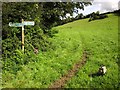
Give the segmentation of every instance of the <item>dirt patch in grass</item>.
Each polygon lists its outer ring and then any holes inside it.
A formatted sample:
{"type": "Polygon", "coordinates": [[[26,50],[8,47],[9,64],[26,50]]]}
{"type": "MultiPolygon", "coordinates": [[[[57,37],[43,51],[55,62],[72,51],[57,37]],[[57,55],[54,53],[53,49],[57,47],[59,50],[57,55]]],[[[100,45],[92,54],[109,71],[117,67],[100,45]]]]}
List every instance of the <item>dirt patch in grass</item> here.
{"type": "Polygon", "coordinates": [[[55,83],[51,83],[53,84],[48,87],[51,88],[63,88],[66,82],[72,78],[78,71],[81,67],[83,67],[86,62],[88,55],[87,56],[87,51],[84,51],[81,59],[83,59],[79,61],[75,64],[74,65],[72,69],[68,71],[68,73],[64,75],[59,79],[54,82],[55,83]]]}

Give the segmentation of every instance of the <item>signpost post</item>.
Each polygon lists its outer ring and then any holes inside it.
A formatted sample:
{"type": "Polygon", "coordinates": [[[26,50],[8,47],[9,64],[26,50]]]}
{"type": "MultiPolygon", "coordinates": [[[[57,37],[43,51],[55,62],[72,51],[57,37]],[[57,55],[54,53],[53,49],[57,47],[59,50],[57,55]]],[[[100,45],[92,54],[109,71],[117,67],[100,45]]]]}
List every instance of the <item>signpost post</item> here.
{"type": "MultiPolygon", "coordinates": [[[[22,27],[22,50],[24,53],[24,24],[22,27]]],[[[23,18],[22,20],[22,24],[24,22],[23,18]]]]}
{"type": "Polygon", "coordinates": [[[24,53],[24,25],[30,25],[34,26],[35,22],[34,24],[34,21],[24,21],[22,18],[22,23],[11,23],[10,21],[9,26],[12,27],[22,27],[22,50],[24,53]]]}

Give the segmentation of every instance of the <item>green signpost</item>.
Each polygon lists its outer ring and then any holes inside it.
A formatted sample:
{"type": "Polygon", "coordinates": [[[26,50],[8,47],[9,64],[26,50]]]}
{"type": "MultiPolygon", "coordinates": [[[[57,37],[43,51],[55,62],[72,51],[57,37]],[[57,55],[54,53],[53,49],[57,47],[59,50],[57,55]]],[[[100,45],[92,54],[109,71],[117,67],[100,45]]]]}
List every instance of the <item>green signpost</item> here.
{"type": "Polygon", "coordinates": [[[34,26],[35,24],[35,22],[33,21],[24,21],[22,18],[22,23],[11,23],[10,21],[9,26],[12,27],[22,27],[22,50],[24,53],[24,27],[25,25],[29,25],[34,26]]]}
{"type": "Polygon", "coordinates": [[[10,21],[9,26],[12,27],[21,27],[25,25],[33,25],[33,27],[35,23],[33,22],[35,21],[23,21],[23,23],[11,23],[10,21]]]}
{"type": "Polygon", "coordinates": [[[9,26],[12,27],[22,27],[24,25],[21,23],[11,23],[10,21],[9,26]]]}
{"type": "Polygon", "coordinates": [[[24,21],[23,24],[26,25],[34,25],[35,24],[34,21],[24,21]]]}

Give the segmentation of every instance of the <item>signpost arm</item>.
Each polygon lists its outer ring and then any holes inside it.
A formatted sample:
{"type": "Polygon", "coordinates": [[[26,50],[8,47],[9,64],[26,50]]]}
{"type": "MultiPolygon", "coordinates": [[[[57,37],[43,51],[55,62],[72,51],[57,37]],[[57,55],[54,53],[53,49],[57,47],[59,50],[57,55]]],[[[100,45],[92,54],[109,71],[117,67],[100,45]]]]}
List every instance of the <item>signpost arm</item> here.
{"type": "MultiPolygon", "coordinates": [[[[24,24],[22,27],[22,50],[24,53],[24,24]]],[[[22,20],[22,24],[24,22],[23,18],[22,20]]]]}

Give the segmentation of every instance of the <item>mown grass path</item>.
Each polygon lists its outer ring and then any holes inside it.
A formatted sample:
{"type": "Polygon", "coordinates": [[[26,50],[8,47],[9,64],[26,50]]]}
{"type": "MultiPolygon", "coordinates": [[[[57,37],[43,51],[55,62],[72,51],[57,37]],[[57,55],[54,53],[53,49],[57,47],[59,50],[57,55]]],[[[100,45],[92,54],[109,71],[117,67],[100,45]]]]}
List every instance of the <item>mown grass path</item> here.
{"type": "Polygon", "coordinates": [[[68,71],[68,73],[64,75],[62,76],[64,77],[62,77],[54,82],[55,83],[50,84],[52,85],[48,87],[50,88],[60,88],[64,87],[64,86],[68,80],[69,80],[77,73],[79,69],[83,67],[87,60],[88,54],[87,56],[87,52],[88,51],[84,50],[81,60],[74,64],[72,69],[68,71]]]}

